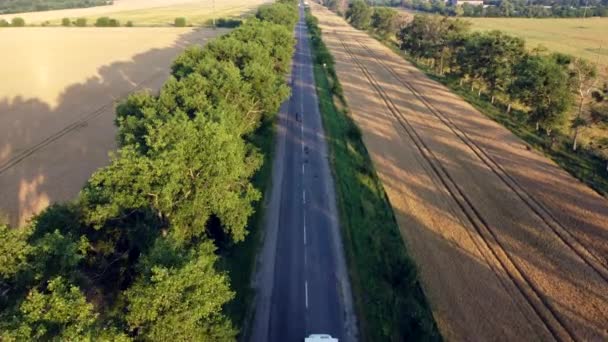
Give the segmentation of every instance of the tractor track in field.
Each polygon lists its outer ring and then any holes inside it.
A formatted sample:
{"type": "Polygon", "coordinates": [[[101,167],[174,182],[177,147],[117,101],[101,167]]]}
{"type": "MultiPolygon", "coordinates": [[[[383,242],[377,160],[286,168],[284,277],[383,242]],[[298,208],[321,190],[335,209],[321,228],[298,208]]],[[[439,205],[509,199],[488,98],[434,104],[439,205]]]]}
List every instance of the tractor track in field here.
{"type": "Polygon", "coordinates": [[[395,70],[388,66],[378,56],[375,52],[364,45],[358,40],[356,40],[359,45],[369,52],[369,55],[394,77],[399,82],[411,91],[414,96],[425,105],[426,108],[458,137],[501,181],[519,197],[525,205],[554,232],[557,237],[577,255],[581,258],[583,262],[592,268],[602,279],[608,283],[608,266],[605,261],[595,253],[586,247],[562,224],[555,217],[542,203],[537,200],[520,184],[498,163],[479,146],[467,133],[462,130],[447,116],[430,103],[411,83],[403,79],[395,70]]]}
{"type": "MultiPolygon", "coordinates": [[[[431,179],[439,181],[440,187],[446,191],[475,230],[479,238],[473,238],[474,243],[481,242],[481,249],[489,251],[491,255],[498,263],[504,272],[498,270],[489,262],[490,267],[500,280],[500,273],[506,274],[513,284],[554,338],[558,340],[576,340],[575,335],[558,314],[556,309],[548,302],[547,298],[509,254],[501,243],[496,234],[467,196],[458,185],[442,164],[439,159],[419,135],[403,113],[399,109],[369,71],[366,66],[362,64],[349,47],[344,43],[344,39],[339,40],[345,51],[351,58],[403,129],[427,164],[426,170],[431,170],[431,179]]],[[[447,120],[411,86],[396,76],[393,70],[389,71],[418,98],[446,125],[487,165],[504,182],[553,230],[558,237],[578,254],[583,253],[585,263],[595,264],[591,256],[586,255],[584,251],[590,252],[581,245],[573,245],[567,239],[556,232],[556,228],[548,223],[555,219],[549,214],[545,217],[541,214],[546,210],[535,201],[526,201],[525,197],[530,197],[528,193],[516,190],[519,185],[499,166],[476,144],[469,141],[468,136],[458,129],[451,121],[447,120]]],[[[606,281],[601,267],[589,265],[606,281]]],[[[374,53],[371,57],[386,67],[374,53]]],[[[369,51],[362,43],[356,42],[369,51]]]]}

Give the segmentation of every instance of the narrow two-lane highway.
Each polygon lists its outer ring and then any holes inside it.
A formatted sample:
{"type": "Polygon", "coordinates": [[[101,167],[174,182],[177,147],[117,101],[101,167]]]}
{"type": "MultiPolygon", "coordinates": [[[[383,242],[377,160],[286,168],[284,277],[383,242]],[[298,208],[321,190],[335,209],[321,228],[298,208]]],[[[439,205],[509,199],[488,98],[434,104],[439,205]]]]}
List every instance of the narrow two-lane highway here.
{"type": "Polygon", "coordinates": [[[256,287],[256,307],[250,341],[301,341],[310,334],[317,333],[329,334],[341,341],[356,341],[356,327],[354,311],[340,234],[333,181],[328,159],[328,152],[316,95],[310,47],[304,16],[304,9],[300,6],[300,20],[296,28],[297,43],[291,75],[292,96],[282,107],[277,122],[277,135],[273,171],[273,184],[269,201],[266,207],[265,235],[254,286],[256,287]]]}

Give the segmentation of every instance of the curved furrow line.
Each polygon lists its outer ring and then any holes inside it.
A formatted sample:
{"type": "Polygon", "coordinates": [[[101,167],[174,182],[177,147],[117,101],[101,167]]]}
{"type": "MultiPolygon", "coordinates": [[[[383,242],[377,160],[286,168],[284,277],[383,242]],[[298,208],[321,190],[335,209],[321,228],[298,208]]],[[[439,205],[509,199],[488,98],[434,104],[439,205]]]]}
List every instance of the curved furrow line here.
{"type": "Polygon", "coordinates": [[[454,133],[490,170],[498,176],[501,181],[519,197],[522,201],[527,206],[553,231],[556,236],[600,276],[604,281],[608,282],[608,267],[600,257],[581,243],[541,202],[537,200],[520,184],[497,162],[465,132],[460,129],[450,118],[439,110],[427,100],[425,96],[418,91],[411,83],[405,80],[382,60],[375,52],[357,40],[358,43],[371,54],[374,59],[398,81],[409,89],[416,98],[420,100],[435,117],[436,117],[454,133]]]}

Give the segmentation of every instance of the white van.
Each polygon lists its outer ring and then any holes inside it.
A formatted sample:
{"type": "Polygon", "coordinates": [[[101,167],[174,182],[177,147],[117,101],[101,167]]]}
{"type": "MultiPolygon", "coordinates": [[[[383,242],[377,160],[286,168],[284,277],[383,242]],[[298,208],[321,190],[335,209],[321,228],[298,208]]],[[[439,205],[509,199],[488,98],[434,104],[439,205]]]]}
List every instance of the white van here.
{"type": "Polygon", "coordinates": [[[308,336],[310,337],[305,338],[305,342],[338,342],[338,340],[339,339],[333,338],[329,335],[325,334],[312,334],[308,336]]]}

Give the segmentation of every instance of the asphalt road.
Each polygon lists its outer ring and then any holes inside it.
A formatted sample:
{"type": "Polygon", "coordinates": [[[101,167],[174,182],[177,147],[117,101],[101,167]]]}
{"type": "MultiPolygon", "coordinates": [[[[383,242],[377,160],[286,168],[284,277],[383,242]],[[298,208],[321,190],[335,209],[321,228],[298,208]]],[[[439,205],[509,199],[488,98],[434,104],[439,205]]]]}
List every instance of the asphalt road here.
{"type": "Polygon", "coordinates": [[[277,125],[277,141],[273,169],[273,187],[266,208],[266,226],[263,246],[258,263],[258,270],[254,286],[257,291],[255,316],[250,336],[251,341],[301,341],[311,333],[329,334],[341,341],[352,341],[356,339],[356,328],[352,300],[339,229],[333,180],[327,157],[327,148],[315,90],[311,53],[304,18],[304,11],[300,7],[300,20],[296,29],[297,45],[292,68],[292,96],[283,106],[279,114],[277,125]]]}

